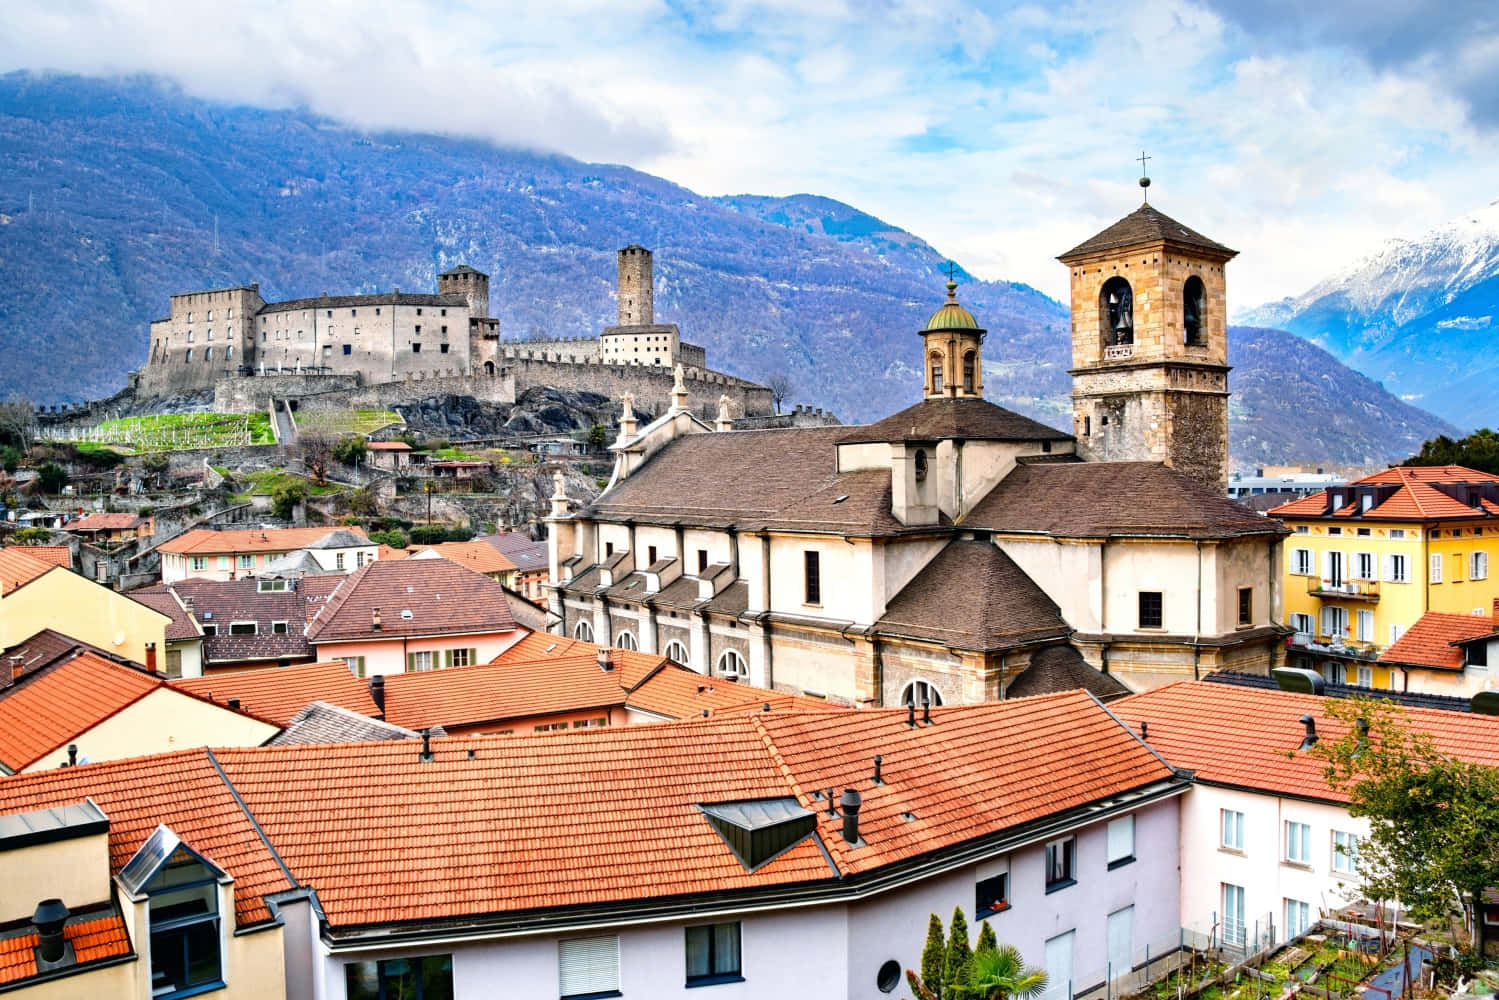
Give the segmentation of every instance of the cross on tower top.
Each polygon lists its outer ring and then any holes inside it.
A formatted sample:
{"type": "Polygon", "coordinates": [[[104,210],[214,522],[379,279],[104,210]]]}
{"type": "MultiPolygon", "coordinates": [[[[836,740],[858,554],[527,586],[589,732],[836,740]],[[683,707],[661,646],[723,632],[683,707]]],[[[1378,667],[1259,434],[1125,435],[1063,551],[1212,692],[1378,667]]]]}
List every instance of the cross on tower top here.
{"type": "Polygon", "coordinates": [[[954,261],[949,261],[943,269],[950,280],[955,280],[955,276],[958,269],[954,261]]]}
{"type": "Polygon", "coordinates": [[[1141,188],[1146,192],[1144,201],[1148,202],[1148,188],[1151,183],[1147,171],[1146,162],[1153,157],[1148,156],[1143,150],[1138,158],[1142,165],[1142,175],[1139,181],[1141,188]]]}

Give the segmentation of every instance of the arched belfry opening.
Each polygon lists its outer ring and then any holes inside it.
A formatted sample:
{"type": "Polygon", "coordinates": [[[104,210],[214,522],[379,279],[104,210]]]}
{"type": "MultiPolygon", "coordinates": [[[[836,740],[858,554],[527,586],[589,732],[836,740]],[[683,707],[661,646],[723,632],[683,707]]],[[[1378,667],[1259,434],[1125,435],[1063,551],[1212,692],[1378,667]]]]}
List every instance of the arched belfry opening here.
{"type": "Polygon", "coordinates": [[[1116,275],[1104,283],[1100,291],[1099,309],[1101,333],[1105,347],[1132,345],[1134,341],[1134,296],[1130,283],[1122,277],[1116,275]]]}
{"type": "Polygon", "coordinates": [[[974,395],[977,382],[977,355],[975,351],[969,351],[964,354],[963,361],[963,387],[965,395],[974,395]]]}
{"type": "Polygon", "coordinates": [[[1185,282],[1183,288],[1183,324],[1184,342],[1186,346],[1206,346],[1207,341],[1204,323],[1206,290],[1204,283],[1198,275],[1192,275],[1185,282]]]}

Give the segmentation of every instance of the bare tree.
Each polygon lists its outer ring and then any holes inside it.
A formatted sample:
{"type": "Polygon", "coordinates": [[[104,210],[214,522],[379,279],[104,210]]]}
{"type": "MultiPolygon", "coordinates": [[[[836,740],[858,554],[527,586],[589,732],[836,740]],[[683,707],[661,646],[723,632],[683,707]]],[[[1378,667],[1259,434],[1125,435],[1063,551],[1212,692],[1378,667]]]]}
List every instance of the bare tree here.
{"type": "Polygon", "coordinates": [[[791,377],[783,371],[777,370],[767,374],[764,379],[764,384],[771,392],[774,411],[779,415],[783,404],[789,395],[793,386],[791,377]]]}
{"type": "Polygon", "coordinates": [[[34,408],[30,401],[18,393],[12,393],[0,406],[0,435],[12,439],[23,453],[29,453],[35,434],[37,425],[34,408]]]}
{"type": "Polygon", "coordinates": [[[333,460],[333,449],[331,441],[323,435],[314,433],[305,433],[298,436],[304,466],[309,477],[320,486],[326,484],[327,476],[333,460]]]}

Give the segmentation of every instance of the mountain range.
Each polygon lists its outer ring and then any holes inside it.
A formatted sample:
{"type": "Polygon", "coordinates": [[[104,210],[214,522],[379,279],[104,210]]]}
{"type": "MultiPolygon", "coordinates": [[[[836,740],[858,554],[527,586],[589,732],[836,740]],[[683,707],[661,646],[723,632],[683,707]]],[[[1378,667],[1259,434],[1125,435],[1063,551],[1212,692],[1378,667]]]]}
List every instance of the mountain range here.
{"type": "MultiPolygon", "coordinates": [[[[843,203],[809,195],[706,197],[639,171],[435,135],[367,133],[303,112],[228,106],[191,98],[156,79],[113,80],[15,73],[0,77],[0,395],[18,390],[43,403],[107,396],[146,358],[148,321],[166,312],[172,292],[257,282],[265,299],[435,287],[435,273],[462,262],[491,273],[492,307],[506,339],[594,335],[614,318],[614,250],[635,241],[655,250],[657,321],[678,323],[685,339],[707,347],[710,366],[753,379],[784,371],[792,381],[791,399],[829,408],[847,420],[876,419],[918,398],[920,381],[917,331],[943,298],[944,256],[917,237],[843,203]]],[[[1453,426],[1399,400],[1305,341],[1280,330],[1231,330],[1231,439],[1235,467],[1284,462],[1362,465],[1398,460],[1453,426]]],[[[960,299],[986,325],[985,383],[992,399],[1061,428],[1070,423],[1068,313],[1062,305],[1023,284],[978,281],[959,271],[960,299]]]]}
{"type": "Polygon", "coordinates": [[[1466,429],[1499,425],[1499,399],[1493,391],[1499,374],[1499,200],[1456,218],[1414,240],[1394,240],[1324,279],[1303,294],[1247,312],[1246,321],[1284,328],[1316,342],[1341,360],[1379,380],[1393,392],[1466,429]]]}

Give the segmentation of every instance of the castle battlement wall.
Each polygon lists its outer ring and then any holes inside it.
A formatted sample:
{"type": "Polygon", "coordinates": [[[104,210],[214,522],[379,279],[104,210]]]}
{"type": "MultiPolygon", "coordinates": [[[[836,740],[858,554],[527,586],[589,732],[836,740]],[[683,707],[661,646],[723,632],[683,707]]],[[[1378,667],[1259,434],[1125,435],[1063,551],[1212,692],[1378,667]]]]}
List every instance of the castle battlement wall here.
{"type": "MultiPolygon", "coordinates": [[[[593,392],[618,401],[626,391],[634,394],[636,409],[660,414],[670,407],[675,372],[667,368],[609,364],[594,360],[571,362],[516,356],[506,361],[507,369],[512,373],[516,392],[543,385],[561,389],[593,392]]],[[[767,415],[773,411],[770,389],[736,377],[707,369],[683,366],[683,379],[693,411],[711,417],[716,416],[720,396],[729,395],[732,417],[767,415]]]]}

